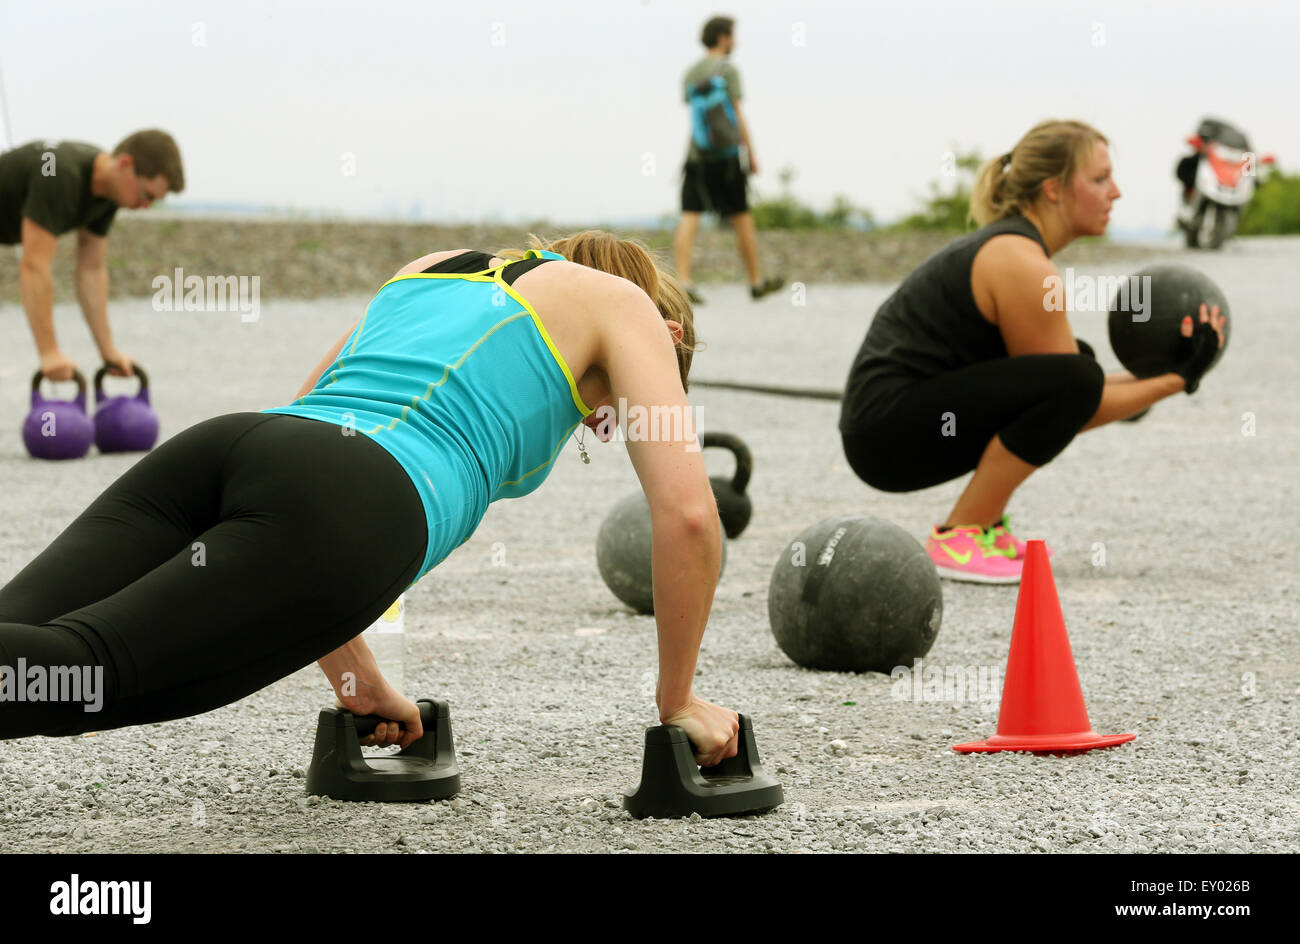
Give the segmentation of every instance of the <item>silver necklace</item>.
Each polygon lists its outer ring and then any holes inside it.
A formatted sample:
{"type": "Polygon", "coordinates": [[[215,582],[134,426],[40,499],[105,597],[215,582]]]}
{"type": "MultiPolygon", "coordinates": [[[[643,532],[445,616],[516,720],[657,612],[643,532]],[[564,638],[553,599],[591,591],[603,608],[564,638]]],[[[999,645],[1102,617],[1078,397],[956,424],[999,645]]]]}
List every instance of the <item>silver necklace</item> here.
{"type": "Polygon", "coordinates": [[[571,433],[572,438],[574,438],[578,445],[581,459],[584,464],[590,464],[590,457],[584,445],[585,433],[586,428],[583,424],[581,436],[575,435],[571,433]]]}

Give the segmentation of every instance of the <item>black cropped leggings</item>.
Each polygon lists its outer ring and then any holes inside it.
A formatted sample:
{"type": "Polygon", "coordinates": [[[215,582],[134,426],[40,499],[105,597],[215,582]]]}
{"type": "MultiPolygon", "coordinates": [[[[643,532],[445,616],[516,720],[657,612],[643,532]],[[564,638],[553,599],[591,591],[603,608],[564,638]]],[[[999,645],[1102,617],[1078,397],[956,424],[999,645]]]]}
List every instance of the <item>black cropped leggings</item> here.
{"type": "Polygon", "coordinates": [[[362,435],[346,436],[338,425],[281,414],[237,413],[206,420],[172,437],[131,467],[0,591],[0,666],[55,671],[55,667],[102,669],[103,708],[88,712],[83,701],[0,700],[0,738],[70,734],[190,716],[235,701],[313,662],[359,634],[391,604],[420,571],[428,535],[422,503],[404,470],[385,449],[362,435]]]}
{"type": "Polygon", "coordinates": [[[995,434],[1012,454],[1035,467],[1045,465],[1058,455],[1097,411],[1104,383],[1103,371],[1092,357],[1085,353],[1018,356],[983,362],[899,388],[884,408],[863,413],[846,404],[845,414],[862,416],[857,428],[842,433],[846,458],[857,475],[870,486],[888,492],[913,491],[946,482],[973,470],[995,434]]]}

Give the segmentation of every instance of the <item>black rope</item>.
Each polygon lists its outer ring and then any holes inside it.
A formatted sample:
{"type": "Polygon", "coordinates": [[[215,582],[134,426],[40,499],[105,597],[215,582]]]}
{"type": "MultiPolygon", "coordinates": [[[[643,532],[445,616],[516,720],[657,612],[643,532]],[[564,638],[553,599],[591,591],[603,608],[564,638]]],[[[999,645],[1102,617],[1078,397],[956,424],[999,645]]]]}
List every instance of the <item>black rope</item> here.
{"type": "Polygon", "coordinates": [[[734,382],[701,380],[691,380],[691,385],[706,388],[726,389],[772,395],[800,398],[840,401],[843,396],[842,391],[822,389],[750,384],[734,382]]]}

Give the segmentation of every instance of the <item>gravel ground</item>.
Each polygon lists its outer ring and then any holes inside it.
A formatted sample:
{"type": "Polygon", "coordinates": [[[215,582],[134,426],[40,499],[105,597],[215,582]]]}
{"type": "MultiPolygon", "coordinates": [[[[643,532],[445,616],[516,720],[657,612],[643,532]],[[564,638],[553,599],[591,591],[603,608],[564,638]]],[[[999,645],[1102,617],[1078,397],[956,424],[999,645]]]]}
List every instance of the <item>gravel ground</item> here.
{"type": "MultiPolygon", "coordinates": [[[[631,821],[618,807],[619,792],[637,781],[644,726],[653,722],[654,625],[614,600],[598,577],[593,548],[602,513],[636,485],[620,446],[597,446],[587,467],[567,450],[541,497],[494,505],[475,537],[408,594],[408,678],[412,694],[449,699],[465,787],[456,801],[408,805],[347,804],[303,795],[317,710],[331,702],[328,686],[314,665],[236,704],[196,718],[69,739],[30,739],[0,744],[0,845],[10,851],[396,851],[833,851],[1166,852],[1299,850],[1300,684],[1296,578],[1285,548],[1293,533],[1300,406],[1277,395],[1291,388],[1300,290],[1300,240],[1240,240],[1218,254],[1163,253],[1203,267],[1228,293],[1235,319],[1230,351],[1196,397],[1162,401],[1144,421],[1091,431],[1021,490],[1011,511],[1023,537],[1045,537],[1056,550],[1053,568],[1094,728],[1137,733],[1136,742],[1079,756],[957,755],[949,746],[993,733],[997,700],[899,700],[890,677],[805,671],[791,664],[771,640],[765,598],[772,565],[788,540],[825,515],[863,512],[891,519],[919,537],[946,512],[962,482],[904,496],[872,492],[848,472],[837,443],[835,404],[702,389],[695,394],[706,426],[743,435],[755,453],[754,523],[731,547],[702,654],[697,691],[752,716],[765,765],[785,782],[786,805],[763,817],[716,821],[631,821]]],[[[149,366],[166,437],[208,416],[284,402],[366,301],[359,296],[308,302],[266,301],[255,324],[231,314],[155,314],[145,298],[111,306],[120,344],[149,366]]],[[[779,297],[753,305],[737,288],[715,287],[698,320],[709,350],[697,358],[698,377],[837,387],[887,284],[810,285],[802,309],[779,297]]],[[[134,459],[98,456],[62,465],[28,460],[15,429],[0,439],[0,476],[8,502],[0,523],[0,583],[18,571],[134,459]]],[[[945,584],[944,622],[927,665],[1000,669],[1006,660],[1016,589],[945,584]]],[[[20,308],[0,307],[0,409],[17,426],[27,407],[31,344],[20,308]]],[[[93,350],[74,306],[60,305],[56,317],[66,350],[87,362],[93,350]]],[[[1075,313],[1076,333],[1107,352],[1103,315],[1075,313]]],[[[1125,273],[1122,262],[1076,274],[1125,273]]]]}

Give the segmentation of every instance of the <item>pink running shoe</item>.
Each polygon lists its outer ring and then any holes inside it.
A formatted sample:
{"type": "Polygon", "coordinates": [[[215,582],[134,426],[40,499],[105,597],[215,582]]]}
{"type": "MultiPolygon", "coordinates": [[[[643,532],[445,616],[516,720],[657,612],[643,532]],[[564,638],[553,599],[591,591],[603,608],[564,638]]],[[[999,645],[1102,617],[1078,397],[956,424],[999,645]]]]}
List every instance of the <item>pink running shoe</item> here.
{"type": "MultiPolygon", "coordinates": [[[[1022,560],[1025,556],[1027,543],[1011,533],[1009,516],[1004,514],[998,523],[988,530],[995,536],[994,546],[1001,550],[1011,550],[1015,559],[1022,560]]],[[[1049,559],[1053,555],[1053,550],[1045,545],[1049,559]]]]}
{"type": "Polygon", "coordinates": [[[936,526],[927,540],[925,547],[941,578],[971,582],[998,584],[1019,584],[1023,560],[1015,557],[1015,549],[996,547],[994,533],[977,526],[958,526],[942,532],[936,526]]]}

